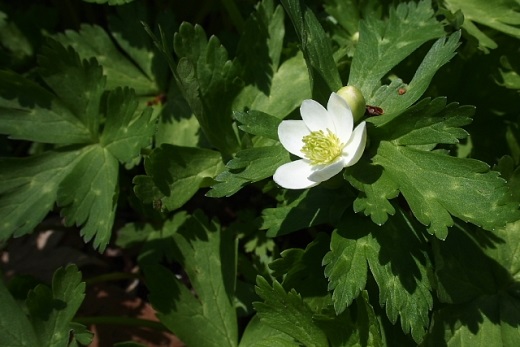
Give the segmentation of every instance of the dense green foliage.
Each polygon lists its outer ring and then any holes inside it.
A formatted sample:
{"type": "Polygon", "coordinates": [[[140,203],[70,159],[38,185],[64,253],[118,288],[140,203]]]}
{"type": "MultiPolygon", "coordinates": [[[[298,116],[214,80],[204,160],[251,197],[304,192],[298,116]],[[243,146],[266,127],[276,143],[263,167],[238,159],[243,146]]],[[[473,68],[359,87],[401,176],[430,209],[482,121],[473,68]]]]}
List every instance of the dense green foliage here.
{"type": "MultiPolygon", "coordinates": [[[[147,299],[153,306],[163,329],[171,331],[189,347],[392,346],[520,346],[520,73],[520,5],[517,0],[420,0],[414,1],[304,0],[198,0],[188,3],[135,0],[73,0],[68,6],[51,1],[0,4],[0,248],[9,255],[12,240],[38,233],[46,222],[60,217],[59,227],[80,235],[87,246],[101,253],[113,247],[133,258],[147,299]],[[293,158],[280,142],[277,129],[281,121],[299,119],[299,105],[308,98],[325,104],[330,95],[346,84],[359,88],[366,101],[367,145],[361,160],[330,180],[306,190],[285,190],[271,180],[276,169],[293,158]]],[[[87,346],[93,337],[77,315],[86,293],[80,265],[56,268],[52,282],[17,288],[19,272],[0,281],[0,346],[87,346]]]]}

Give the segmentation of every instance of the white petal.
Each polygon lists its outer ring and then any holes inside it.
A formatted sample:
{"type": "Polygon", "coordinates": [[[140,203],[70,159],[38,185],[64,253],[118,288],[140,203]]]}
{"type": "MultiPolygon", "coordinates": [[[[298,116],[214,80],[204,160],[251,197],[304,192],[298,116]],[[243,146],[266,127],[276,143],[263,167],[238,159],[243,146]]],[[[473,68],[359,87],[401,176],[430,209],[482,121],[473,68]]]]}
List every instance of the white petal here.
{"type": "Polygon", "coordinates": [[[312,172],[312,167],[308,161],[303,159],[287,163],[279,167],[275,172],[273,176],[273,180],[279,185],[284,188],[291,189],[302,189],[309,188],[315,186],[320,183],[307,179],[312,172]]]}
{"type": "Polygon", "coordinates": [[[330,129],[333,130],[333,123],[328,111],[319,103],[311,99],[303,100],[300,110],[301,115],[303,120],[310,131],[314,131],[330,129]]]}
{"type": "Polygon", "coordinates": [[[287,120],[281,122],[278,127],[278,136],[281,143],[287,151],[291,153],[300,157],[305,157],[301,150],[304,144],[302,141],[303,137],[310,134],[309,130],[303,121],[299,120],[287,120]]]}
{"type": "Polygon", "coordinates": [[[342,161],[344,167],[351,166],[358,162],[362,155],[364,151],[366,144],[367,137],[366,132],[366,122],[362,122],[355,128],[353,132],[350,140],[345,147],[343,151],[342,161]]]}
{"type": "Polygon", "coordinates": [[[310,176],[309,177],[310,181],[322,182],[327,180],[331,178],[340,172],[343,168],[343,163],[341,160],[331,164],[319,169],[314,168],[314,170],[310,176]]]}
{"type": "Polygon", "coordinates": [[[331,117],[335,127],[334,129],[335,133],[339,138],[342,143],[346,143],[350,138],[352,134],[353,124],[354,122],[352,112],[347,102],[336,93],[332,93],[328,101],[327,109],[331,117]]]}

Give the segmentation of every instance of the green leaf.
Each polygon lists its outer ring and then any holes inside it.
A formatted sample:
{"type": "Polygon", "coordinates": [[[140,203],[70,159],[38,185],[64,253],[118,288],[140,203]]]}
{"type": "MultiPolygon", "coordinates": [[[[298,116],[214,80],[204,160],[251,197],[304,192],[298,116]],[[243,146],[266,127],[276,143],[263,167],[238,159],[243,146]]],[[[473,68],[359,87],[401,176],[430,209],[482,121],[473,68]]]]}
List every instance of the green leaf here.
{"type": "Polygon", "coordinates": [[[196,296],[172,273],[160,265],[151,265],[145,267],[146,280],[151,293],[150,300],[157,311],[160,321],[180,338],[185,344],[193,346],[236,346],[238,337],[236,315],[232,300],[234,289],[236,252],[234,239],[232,233],[221,230],[216,222],[207,220],[200,212],[195,212],[172,236],[175,242],[175,247],[170,251],[186,272],[196,296]],[[198,333],[192,333],[195,326],[198,333]]]}
{"type": "Polygon", "coordinates": [[[358,31],[358,27],[360,19],[360,10],[361,4],[358,4],[356,0],[325,0],[324,8],[327,13],[332,16],[343,29],[350,35],[352,35],[358,31]]]}
{"type": "Polygon", "coordinates": [[[100,121],[99,112],[101,95],[104,91],[105,81],[102,68],[95,59],[88,61],[81,61],[80,57],[73,49],[64,47],[59,43],[53,40],[49,40],[48,44],[44,46],[38,60],[40,68],[39,72],[45,82],[54,92],[65,107],[72,112],[73,115],[80,120],[89,131],[92,139],[96,139],[98,134],[100,121]]]}
{"type": "Polygon", "coordinates": [[[137,112],[138,104],[133,90],[126,88],[118,88],[108,93],[106,97],[105,115],[106,120],[102,134],[100,138],[100,144],[122,163],[130,163],[134,160],[139,157],[141,149],[150,145],[155,128],[155,122],[151,120],[152,112],[152,108],[147,108],[141,112],[137,112]]]}
{"type": "Polygon", "coordinates": [[[239,89],[237,81],[237,68],[233,62],[229,60],[226,49],[222,46],[217,38],[213,36],[208,40],[201,26],[193,26],[187,23],[183,23],[174,37],[174,49],[179,59],[177,67],[171,66],[180,89],[198,120],[204,133],[210,142],[221,151],[228,154],[233,153],[238,149],[238,140],[232,125],[232,119],[231,104],[239,89]]]}
{"type": "MultiPolygon", "coordinates": [[[[92,133],[89,124],[95,123],[88,118],[86,113],[80,112],[76,114],[65,104],[50,92],[44,89],[35,83],[15,73],[4,71],[0,71],[0,117],[0,133],[7,134],[13,139],[19,139],[38,142],[62,144],[67,143],[86,143],[92,141],[97,132],[92,133]]],[[[88,71],[101,78],[98,68],[87,70],[81,68],[81,72],[88,71]]],[[[79,85],[69,87],[76,90],[88,87],[79,85]]],[[[86,88],[79,95],[84,95],[89,92],[86,88]]],[[[86,63],[85,69],[94,66],[86,63]]],[[[71,81],[75,76],[81,81],[79,76],[72,75],[71,81]]],[[[73,55],[72,50],[68,53],[73,55]]]]}
{"type": "Polygon", "coordinates": [[[467,134],[460,126],[470,123],[473,107],[460,107],[454,103],[447,105],[445,98],[438,98],[431,101],[426,98],[374,132],[374,136],[381,138],[370,164],[364,163],[346,171],[346,178],[357,188],[364,192],[354,204],[355,211],[364,211],[366,215],[370,215],[376,224],[383,224],[387,218],[387,214],[392,214],[393,210],[385,200],[396,196],[398,190],[404,196],[417,219],[428,227],[429,232],[443,240],[447,235],[448,227],[453,225],[452,215],[490,230],[503,225],[518,218],[517,205],[511,201],[505,181],[495,172],[489,172],[489,165],[476,160],[451,157],[439,151],[432,151],[437,143],[454,144],[467,134]]]}
{"type": "Polygon", "coordinates": [[[327,102],[331,92],[339,90],[342,86],[341,79],[338,70],[334,61],[330,41],[318,20],[312,11],[300,0],[281,0],[282,3],[293,24],[299,39],[302,51],[306,61],[311,83],[312,98],[320,102],[327,102]]]}
{"type": "Polygon", "coordinates": [[[4,284],[3,280],[0,280],[0,304],[2,308],[2,313],[0,316],[0,346],[23,346],[30,347],[40,345],[38,338],[35,333],[28,318],[24,313],[20,306],[11,295],[4,284]]]}
{"type": "Polygon", "coordinates": [[[374,164],[362,159],[353,167],[344,171],[344,177],[356,188],[361,191],[353,204],[354,213],[364,212],[365,216],[369,216],[373,222],[380,226],[388,220],[388,215],[395,215],[395,209],[389,200],[396,198],[399,194],[398,184],[391,179],[388,175],[383,174],[383,168],[379,165],[374,164]]]}
{"type": "Polygon", "coordinates": [[[314,324],[313,319],[313,313],[309,307],[303,302],[299,294],[294,289],[287,293],[279,282],[274,281],[272,288],[269,284],[263,277],[257,276],[257,282],[256,293],[265,301],[253,303],[261,322],[283,332],[297,340],[306,346],[311,347],[315,346],[319,347],[328,345],[327,337],[323,331],[314,324]]]}
{"type": "Polygon", "coordinates": [[[263,136],[274,140],[278,140],[278,127],[281,122],[281,120],[275,117],[265,113],[254,110],[246,112],[234,112],[234,118],[242,124],[238,127],[249,134],[263,136]]]}
{"type": "Polygon", "coordinates": [[[203,138],[198,120],[193,115],[191,109],[176,87],[171,87],[167,96],[167,102],[162,109],[160,118],[158,119],[157,131],[154,138],[155,146],[159,147],[162,143],[185,147],[206,147],[207,142],[203,138]]]}
{"type": "Polygon", "coordinates": [[[359,297],[355,301],[355,305],[352,310],[347,310],[337,316],[334,312],[327,314],[323,314],[315,317],[315,323],[324,330],[329,338],[330,346],[335,347],[352,347],[367,346],[380,347],[384,346],[380,324],[372,306],[370,305],[367,292],[363,291],[359,297]]]}
{"type": "Polygon", "coordinates": [[[264,323],[263,324],[256,314],[249,322],[243,334],[239,347],[299,347],[299,344],[287,334],[264,323]]]}
{"type": "Polygon", "coordinates": [[[5,119],[3,131],[17,138],[59,144],[80,143],[84,146],[62,146],[58,149],[28,158],[2,159],[3,165],[0,175],[3,179],[0,185],[0,216],[4,225],[0,238],[5,239],[13,235],[19,236],[29,232],[40,222],[51,209],[56,200],[61,208],[66,225],[82,225],[82,233],[87,241],[95,237],[94,246],[102,251],[109,241],[114,217],[118,191],[118,160],[131,165],[140,154],[140,149],[150,143],[154,128],[150,111],[136,112],[137,104],[134,93],[129,89],[117,89],[105,94],[102,70],[95,60],[81,61],[77,53],[71,48],[65,49],[60,43],[50,40],[39,57],[41,77],[54,93],[49,92],[36,84],[13,73],[0,73],[0,104],[7,110],[0,117],[5,119]]]}
{"type": "Polygon", "coordinates": [[[432,100],[429,98],[422,100],[412,107],[408,108],[405,112],[396,117],[392,117],[390,122],[385,123],[384,127],[377,129],[382,132],[376,135],[380,136],[386,141],[391,141],[393,144],[401,146],[433,146],[437,144],[457,144],[459,140],[467,137],[468,133],[460,127],[470,124],[476,108],[472,106],[461,106],[457,103],[453,103],[447,104],[446,97],[439,97],[432,100]]]}
{"type": "Polygon", "coordinates": [[[376,124],[387,121],[408,108],[421,97],[428,87],[433,77],[437,71],[454,57],[455,51],[459,45],[460,31],[457,31],[448,38],[439,38],[430,49],[415,73],[414,77],[407,86],[399,79],[394,80],[391,84],[380,87],[374,94],[370,100],[370,104],[380,106],[384,111],[384,116],[371,118],[370,121],[376,124]],[[399,90],[405,90],[404,94],[400,93],[399,90]]]}
{"type": "Polygon", "coordinates": [[[42,345],[51,347],[68,346],[71,330],[71,321],[82,303],[85,296],[85,283],[81,281],[81,274],[75,265],[70,265],[65,268],[58,269],[53,276],[52,289],[42,285],[38,285],[33,291],[29,292],[27,299],[27,304],[34,329],[42,345]]]}
{"type": "MultiPolygon", "coordinates": [[[[167,89],[168,80],[171,76],[167,62],[156,49],[152,39],[144,29],[142,22],[152,27],[159,26],[164,33],[173,35],[174,30],[179,25],[171,18],[175,16],[167,9],[155,12],[143,2],[134,2],[128,5],[117,7],[114,15],[109,16],[108,21],[109,30],[118,47],[132,64],[138,67],[142,74],[139,78],[145,87],[145,78],[150,81],[154,82],[156,88],[163,91],[167,89]]],[[[110,64],[113,64],[114,60],[110,58],[110,64]]],[[[154,92],[150,89],[147,91],[143,90],[143,92],[154,92]]],[[[114,66],[114,68],[120,68],[123,66],[114,66]]],[[[133,83],[128,86],[133,87],[133,83]]],[[[148,88],[153,88],[152,84],[148,88]]]]}
{"type": "Polygon", "coordinates": [[[254,85],[256,90],[264,95],[268,95],[271,88],[271,83],[273,75],[278,69],[283,43],[285,33],[284,22],[284,13],[281,5],[274,6],[273,0],[263,0],[256,5],[256,9],[247,21],[238,45],[237,52],[237,61],[240,65],[242,78],[246,84],[254,85]]]}
{"type": "Polygon", "coordinates": [[[267,208],[262,211],[262,230],[267,230],[267,236],[272,237],[284,235],[305,228],[329,222],[333,223],[339,220],[352,201],[352,197],[348,190],[344,189],[336,189],[334,190],[318,187],[310,190],[296,191],[287,191],[281,204],[275,208],[267,208]]]}
{"type": "Polygon", "coordinates": [[[455,158],[436,152],[426,152],[409,147],[395,146],[387,142],[381,143],[375,163],[384,167],[384,174],[388,174],[391,179],[398,184],[399,189],[407,201],[416,218],[423,224],[429,227],[427,231],[441,239],[445,239],[448,232],[448,227],[454,225],[450,214],[465,221],[481,226],[485,229],[492,230],[518,218],[518,204],[510,199],[510,193],[504,180],[500,178],[496,172],[489,171],[489,166],[482,162],[471,159],[455,158]]]}
{"type": "Polygon", "coordinates": [[[479,41],[480,46],[485,49],[489,48],[493,49],[497,47],[497,43],[474,24],[484,25],[520,39],[520,5],[513,0],[498,0],[491,2],[483,0],[445,0],[444,2],[448,9],[454,13],[460,10],[464,16],[464,22],[461,26],[467,30],[469,34],[476,37],[479,41]]]}
{"type": "Polygon", "coordinates": [[[81,151],[73,150],[66,151],[56,150],[25,158],[0,158],[0,165],[0,212],[0,239],[5,240],[12,236],[17,237],[31,232],[53,207],[56,200],[59,184],[66,176],[80,157],[81,151]]]}
{"type": "Polygon", "coordinates": [[[325,266],[325,274],[329,279],[329,290],[333,290],[334,307],[339,315],[360,293],[366,285],[367,277],[367,262],[379,288],[379,301],[381,306],[386,308],[386,313],[391,322],[395,323],[399,317],[404,332],[410,331],[415,341],[420,343],[429,324],[429,312],[432,308],[433,304],[431,293],[431,286],[428,273],[431,266],[422,234],[403,213],[399,212],[396,216],[390,219],[384,230],[380,230],[377,226],[362,218],[357,217],[345,218],[340,226],[333,233],[331,241],[331,251],[322,259],[325,266]]]}
{"type": "MultiPolygon", "coordinates": [[[[154,184],[160,191],[165,196],[161,198],[162,203],[162,207],[168,210],[173,210],[178,208],[185,204],[201,187],[207,186],[209,182],[213,182],[213,178],[224,169],[220,153],[215,151],[199,148],[181,147],[164,144],[160,147],[155,149],[145,161],[145,169],[148,176],[152,178],[154,184]]],[[[137,185],[135,188],[138,196],[144,200],[149,194],[149,182],[145,181],[134,181],[137,185]]]]}
{"type": "Polygon", "coordinates": [[[86,242],[94,238],[94,247],[104,250],[110,239],[112,227],[114,220],[119,186],[117,180],[119,167],[116,158],[100,146],[96,146],[85,147],[78,162],[60,184],[57,194],[57,204],[62,208],[61,213],[65,218],[65,224],[69,226],[73,225],[82,226],[81,232],[86,242]]]}
{"type": "Polygon", "coordinates": [[[189,216],[185,211],[180,211],[171,218],[165,221],[161,228],[149,224],[135,223],[128,223],[122,228],[118,230],[116,244],[121,247],[130,248],[140,248],[139,252],[138,261],[141,266],[155,265],[164,261],[173,261],[172,249],[175,248],[173,234],[177,233],[178,229],[185,223],[189,216]]]}
{"type": "Polygon", "coordinates": [[[281,165],[288,162],[290,158],[289,154],[282,145],[276,145],[275,146],[251,148],[238,152],[235,158],[229,161],[226,165],[227,170],[218,175],[216,178],[217,183],[211,187],[212,189],[205,195],[211,197],[216,197],[231,196],[247,184],[259,181],[268,177],[272,176],[276,169],[281,165]]]}
{"type": "Polygon", "coordinates": [[[435,251],[437,267],[436,273],[439,284],[439,299],[443,302],[453,303],[453,305],[447,305],[435,312],[431,331],[426,340],[426,346],[438,346],[440,341],[449,346],[462,346],[467,343],[477,346],[514,346],[520,343],[520,335],[518,329],[520,322],[520,301],[518,297],[519,257],[517,242],[520,223],[518,221],[496,230],[493,234],[462,224],[457,226],[457,232],[453,232],[445,242],[435,242],[435,251]]]}
{"type": "Polygon", "coordinates": [[[319,233],[312,242],[309,243],[305,249],[293,248],[287,249],[281,252],[281,257],[269,264],[269,268],[273,270],[272,276],[279,278],[283,276],[282,286],[287,290],[294,289],[302,296],[303,300],[313,311],[318,312],[326,308],[331,304],[330,295],[327,288],[327,281],[323,274],[323,270],[321,262],[324,256],[329,250],[330,240],[329,236],[323,233],[319,233]]]}
{"type": "Polygon", "coordinates": [[[284,10],[279,6],[273,7],[273,0],[265,0],[259,4],[247,22],[245,31],[240,39],[237,55],[237,61],[240,65],[242,78],[246,85],[240,92],[233,101],[233,110],[255,110],[267,113],[281,119],[285,117],[301,104],[302,100],[310,97],[310,88],[308,74],[304,72],[305,68],[305,61],[301,52],[279,64],[285,31],[284,24],[284,10]]]}
{"type": "Polygon", "coordinates": [[[238,110],[249,109],[263,112],[274,116],[280,119],[284,118],[300,105],[304,99],[309,99],[311,96],[308,73],[305,70],[305,60],[300,52],[297,55],[283,62],[272,78],[269,93],[265,94],[256,87],[251,85],[246,86],[238,95],[233,102],[233,109],[238,110]]]}
{"type": "Polygon", "coordinates": [[[418,3],[412,2],[399,4],[396,8],[391,7],[388,19],[380,20],[372,16],[360,22],[359,33],[359,40],[352,63],[348,84],[355,86],[361,90],[368,104],[375,105],[372,98],[382,79],[391,69],[427,41],[440,37],[444,34],[442,24],[435,19],[430,0],[423,0],[418,3]]]}
{"type": "Polygon", "coordinates": [[[55,37],[60,43],[68,47],[72,47],[79,55],[83,59],[89,60],[95,58],[103,67],[107,82],[107,89],[113,89],[119,87],[130,87],[134,89],[137,95],[156,95],[159,91],[158,86],[153,76],[143,72],[142,67],[138,65],[116,47],[112,39],[104,29],[95,25],[82,24],[79,31],[66,30],[64,34],[59,34],[55,37]]]}

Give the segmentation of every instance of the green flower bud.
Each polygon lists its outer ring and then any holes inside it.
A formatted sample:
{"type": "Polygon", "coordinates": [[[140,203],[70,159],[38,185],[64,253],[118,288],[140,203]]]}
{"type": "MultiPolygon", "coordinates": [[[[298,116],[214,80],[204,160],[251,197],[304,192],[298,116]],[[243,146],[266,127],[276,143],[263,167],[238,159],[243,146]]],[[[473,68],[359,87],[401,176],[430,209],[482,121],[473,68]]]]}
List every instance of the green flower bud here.
{"type": "Polygon", "coordinates": [[[337,93],[341,98],[345,100],[351,109],[353,114],[355,124],[359,121],[363,116],[365,114],[366,104],[365,100],[360,90],[353,86],[345,86],[338,90],[337,93]]]}

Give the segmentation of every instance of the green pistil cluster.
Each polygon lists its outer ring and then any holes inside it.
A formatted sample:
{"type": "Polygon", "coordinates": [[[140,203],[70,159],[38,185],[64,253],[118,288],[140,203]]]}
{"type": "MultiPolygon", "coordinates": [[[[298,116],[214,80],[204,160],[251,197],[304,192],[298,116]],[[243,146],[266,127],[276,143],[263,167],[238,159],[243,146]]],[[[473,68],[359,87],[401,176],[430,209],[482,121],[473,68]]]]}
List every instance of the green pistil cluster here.
{"type": "Polygon", "coordinates": [[[332,163],[340,157],[344,146],[338,137],[328,129],[326,135],[323,130],[315,131],[302,138],[304,145],[301,150],[310,161],[312,165],[323,165],[332,163]]]}

